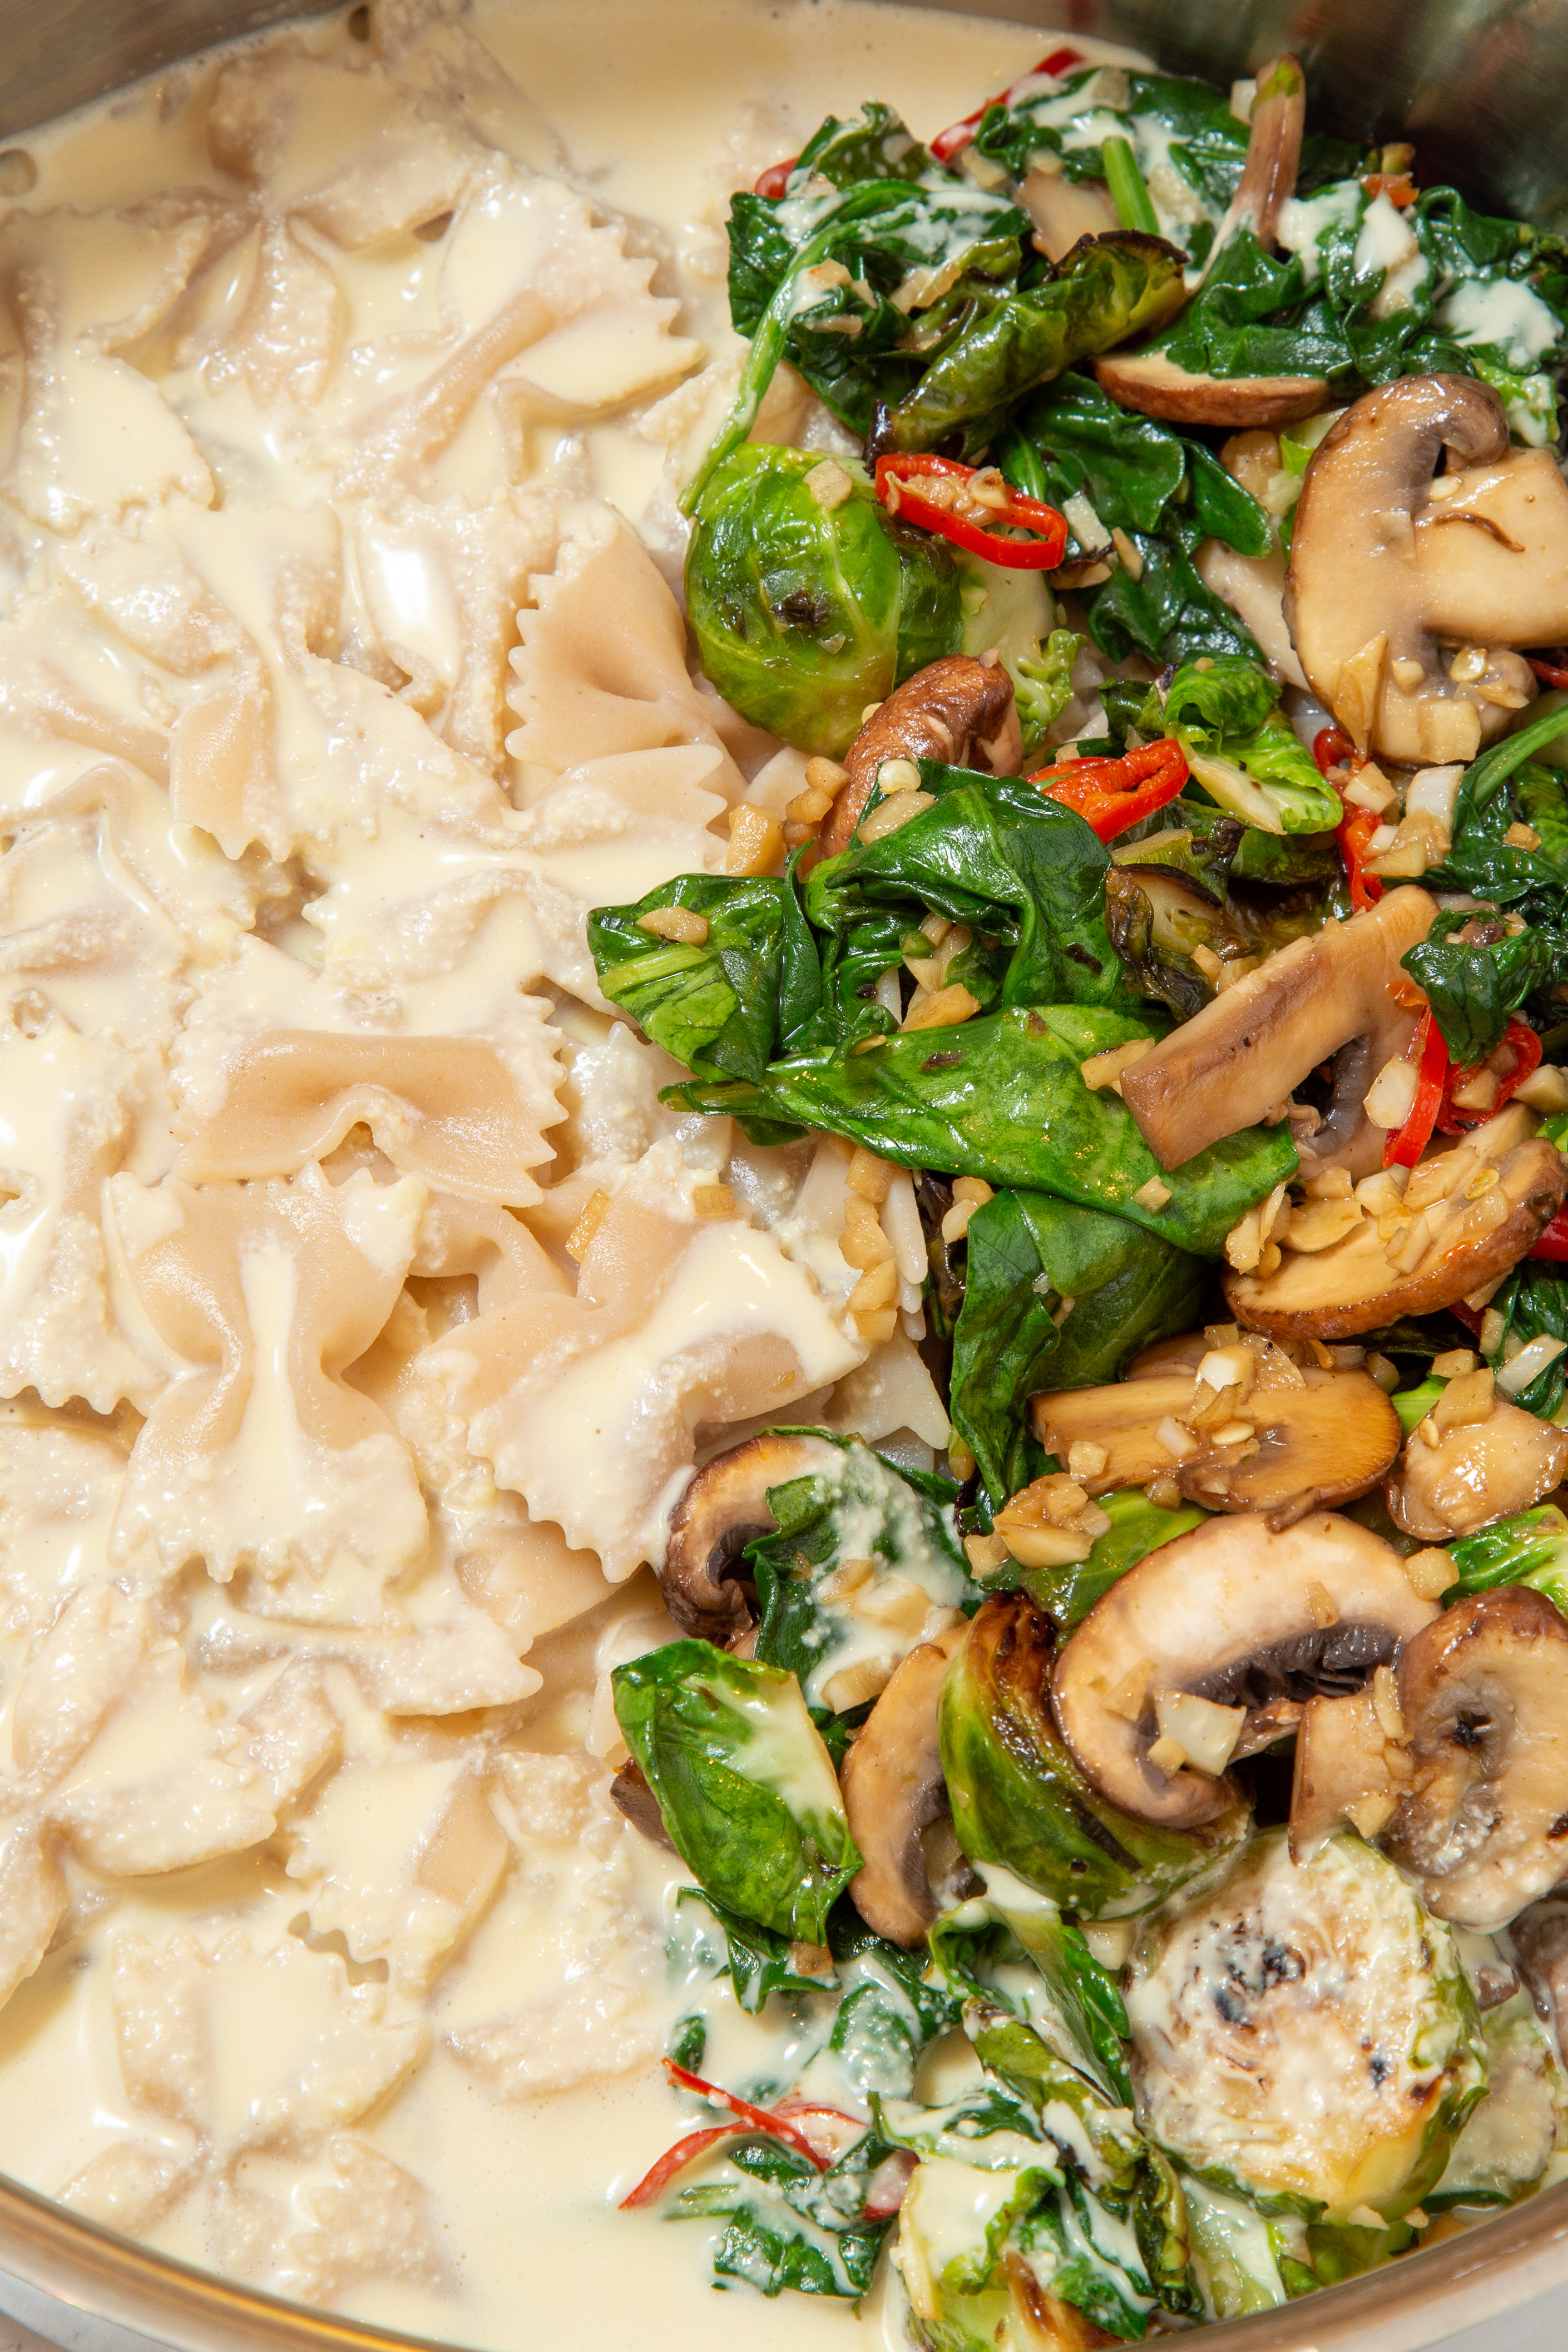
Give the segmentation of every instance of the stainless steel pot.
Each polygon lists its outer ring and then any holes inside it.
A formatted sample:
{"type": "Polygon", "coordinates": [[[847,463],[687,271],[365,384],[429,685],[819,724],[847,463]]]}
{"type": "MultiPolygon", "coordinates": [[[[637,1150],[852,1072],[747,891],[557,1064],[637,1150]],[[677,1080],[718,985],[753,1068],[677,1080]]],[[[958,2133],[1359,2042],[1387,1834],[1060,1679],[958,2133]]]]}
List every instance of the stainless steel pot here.
{"type": "MultiPolygon", "coordinates": [[[[1137,44],[1170,68],[1228,79],[1288,47],[1308,63],[1316,121],[1354,136],[1418,137],[1425,160],[1478,200],[1568,232],[1568,0],[947,0],[960,11],[1137,44]]],[[[0,2177],[0,2310],[72,2352],[148,2352],[149,2343],[187,2352],[372,2352],[429,2342],[347,2322],[241,2287],[151,2252],[0,2177]]],[[[1449,2242],[1294,2306],[1205,2330],[1204,2352],[1409,2352],[1507,2313],[1568,2281],[1568,2182],[1449,2242]]],[[[292,16],[328,12],[290,0],[0,0],[0,140],[5,140],[198,49],[292,16]]]]}

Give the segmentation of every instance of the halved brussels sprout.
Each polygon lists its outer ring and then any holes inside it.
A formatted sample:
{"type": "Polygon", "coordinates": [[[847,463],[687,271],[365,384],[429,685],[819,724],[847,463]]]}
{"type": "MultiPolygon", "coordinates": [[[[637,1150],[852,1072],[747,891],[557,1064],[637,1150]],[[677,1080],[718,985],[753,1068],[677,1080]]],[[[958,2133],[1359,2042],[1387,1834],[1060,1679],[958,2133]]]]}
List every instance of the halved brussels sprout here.
{"type": "Polygon", "coordinates": [[[1559,2061],[1550,2029],[1538,2017],[1528,1991],[1521,1990],[1482,2019],[1488,2066],[1488,2090],[1459,2134],[1440,2181],[1425,2198],[1427,2210],[1509,2205],[1536,2189],[1556,2150],[1568,2147],[1568,2080],[1559,2061]]]}
{"type": "Polygon", "coordinates": [[[1139,1930],[1126,1991],[1139,2116],[1145,2130],[1186,2170],[1222,2193],[1247,2197],[1261,2210],[1378,2228],[1416,2207],[1442,2174],[1460,2128],[1486,2086],[1486,2057],[1474,2001],[1449,1929],[1432,1917],[1396,1866],[1355,1838],[1340,1834],[1302,1864],[1292,1864],[1282,1830],[1261,1834],[1196,1899],[1173,1902],[1139,1930]]]}
{"type": "Polygon", "coordinates": [[[1061,1740],[1049,1707],[1054,1643],[1051,1622],[1023,1593],[990,1598],[978,1612],[944,1686],[940,1712],[941,1752],[957,1839],[971,1860],[998,1864],[1066,1907],[1090,1919],[1129,1916],[1152,1908],[1245,1836],[1249,1816],[1244,1803],[1234,1803],[1215,1821],[1192,1832],[1167,1831],[1133,1818],[1092,1789],[1061,1740]]]}

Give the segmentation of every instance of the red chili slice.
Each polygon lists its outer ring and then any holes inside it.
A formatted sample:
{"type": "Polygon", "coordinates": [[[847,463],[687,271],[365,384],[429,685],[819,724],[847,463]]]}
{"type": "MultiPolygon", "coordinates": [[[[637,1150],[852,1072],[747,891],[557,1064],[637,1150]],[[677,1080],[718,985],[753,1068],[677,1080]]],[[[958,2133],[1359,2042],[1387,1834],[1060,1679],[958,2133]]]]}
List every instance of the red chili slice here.
{"type": "Polygon", "coordinates": [[[1416,1088],[1411,1110],[1403,1126],[1386,1136],[1382,1161],[1385,1168],[1396,1165],[1414,1168],[1430,1139],[1443,1099],[1448,1067],[1448,1048],[1429,1009],[1422,1013],[1405,1057],[1416,1063],[1417,1071],[1416,1088]]]}
{"type": "Polygon", "coordinates": [[[1542,1045],[1539,1034],[1520,1019],[1511,1017],[1502,1043],[1511,1049],[1516,1059],[1512,1070],[1500,1077],[1498,1092],[1490,1108],[1471,1109],[1456,1107],[1452,1097],[1485,1064],[1448,1070],[1436,1125],[1439,1132],[1448,1135],[1461,1134],[1486,1123],[1498,1113],[1542,1061],[1542,1045]]]}
{"type": "Polygon", "coordinates": [[[1104,843],[1176,798],[1187,780],[1189,769],[1179,744],[1174,738],[1164,738],[1133,750],[1119,758],[1092,756],[1061,762],[1030,778],[1044,793],[1080,814],[1104,843]]]}
{"type": "Polygon", "coordinates": [[[1056,509],[1014,491],[993,468],[986,476],[1002,502],[998,505],[976,497],[972,488],[979,469],[928,454],[886,454],[876,460],[875,491],[888,511],[1001,567],[1024,570],[1053,570],[1062,562],[1070,531],[1066,520],[1056,509]],[[997,525],[1015,525],[1037,535],[1024,540],[1001,536],[997,525]]]}
{"type": "Polygon", "coordinates": [[[1558,688],[1568,688],[1568,667],[1555,666],[1533,657],[1527,657],[1531,668],[1542,681],[1551,687],[1558,688]]]}
{"type": "Polygon", "coordinates": [[[1559,1210],[1527,1254],[1530,1258],[1555,1264],[1568,1263],[1568,1206],[1559,1210]]]}
{"type": "Polygon", "coordinates": [[[632,2210],[655,2202],[677,2173],[712,2145],[735,2135],[741,2126],[732,2123],[702,2129],[685,2137],[665,2152],[622,2202],[619,2210],[632,2210]]]}
{"type": "Polygon", "coordinates": [[[667,2057],[664,2063],[671,2081],[729,2109],[749,2128],[766,2133],[785,2142],[814,2165],[819,2171],[828,2169],[828,2160],[819,2156],[804,2135],[795,2126],[775,2113],[758,2106],[708,2082],[667,2057]]]}
{"type": "MultiPolygon", "coordinates": [[[[988,100],[968,115],[946,128],[930,142],[930,152],[937,161],[946,163],[972,141],[977,128],[990,106],[1001,102],[1000,97],[988,100]]],[[[1059,76],[1084,61],[1079,52],[1068,46],[1052,51],[1036,64],[1031,72],[1059,76]]]]}
{"type": "Polygon", "coordinates": [[[789,179],[799,161],[799,157],[790,157],[764,170],[759,175],[755,184],[754,192],[758,196],[770,200],[779,200],[786,194],[789,179]]]}
{"type": "MultiPolygon", "coordinates": [[[[1336,833],[1353,908],[1363,912],[1379,900],[1384,891],[1381,878],[1366,871],[1366,854],[1371,837],[1381,822],[1375,812],[1347,805],[1336,833]]],[[[1359,756],[1349,735],[1336,726],[1319,730],[1312,743],[1313,759],[1326,779],[1336,767],[1359,764],[1359,756]]]]}

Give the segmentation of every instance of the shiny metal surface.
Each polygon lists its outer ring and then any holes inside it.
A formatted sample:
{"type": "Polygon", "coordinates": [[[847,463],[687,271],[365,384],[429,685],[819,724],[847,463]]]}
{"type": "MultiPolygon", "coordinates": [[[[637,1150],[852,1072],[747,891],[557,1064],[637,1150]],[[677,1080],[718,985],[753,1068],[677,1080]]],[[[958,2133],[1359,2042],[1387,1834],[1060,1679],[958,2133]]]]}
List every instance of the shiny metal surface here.
{"type": "MultiPolygon", "coordinates": [[[[1480,200],[1568,232],[1568,0],[946,0],[960,11],[1135,43],[1170,68],[1228,79],[1287,46],[1304,58],[1312,83],[1315,121],[1354,135],[1418,138],[1425,163],[1480,200]]],[[[24,2332],[0,2327],[0,2352],[32,2352],[26,2330],[71,2352],[421,2352],[427,2341],[348,2323],[165,2261],[0,2177],[0,2312],[24,2332]]],[[[1204,2352],[1416,2352],[1465,2333],[1464,2352],[1507,2342],[1511,2352],[1544,2352],[1568,2341],[1568,2183],[1448,2242],[1293,2306],[1205,2330],[1204,2352]],[[1519,2309],[1554,2289],[1550,2308],[1519,2309]]],[[[210,45],[289,17],[327,11],[287,0],[0,0],[0,141],[210,45]]]]}

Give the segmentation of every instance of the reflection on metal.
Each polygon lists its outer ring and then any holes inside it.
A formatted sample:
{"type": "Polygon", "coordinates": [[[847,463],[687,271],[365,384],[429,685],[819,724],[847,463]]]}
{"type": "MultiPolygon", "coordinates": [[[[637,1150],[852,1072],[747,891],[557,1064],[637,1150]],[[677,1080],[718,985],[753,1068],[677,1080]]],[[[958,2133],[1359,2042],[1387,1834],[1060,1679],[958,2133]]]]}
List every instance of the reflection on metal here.
{"type": "MultiPolygon", "coordinates": [[[[1568,231],[1568,0],[944,0],[948,8],[1139,45],[1167,68],[1224,80],[1289,47],[1309,65],[1316,123],[1359,137],[1418,138],[1424,163],[1478,200],[1568,231]]],[[[73,2352],[426,2352],[426,2341],[358,2325],[256,2293],[155,2255],[0,2178],[0,2312],[73,2352]]],[[[1568,2279],[1568,2183],[1432,2250],[1292,2306],[1206,2329],[1203,2352],[1407,2352],[1505,2313],[1568,2279]]],[[[0,0],[0,142],[215,42],[325,8],[297,0],[0,0]]]]}

